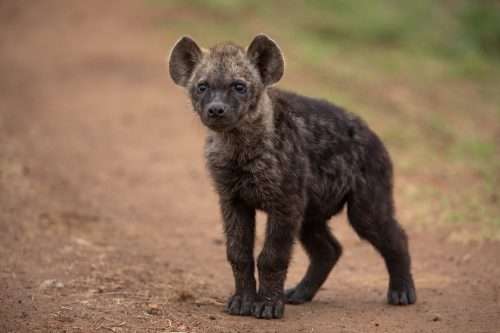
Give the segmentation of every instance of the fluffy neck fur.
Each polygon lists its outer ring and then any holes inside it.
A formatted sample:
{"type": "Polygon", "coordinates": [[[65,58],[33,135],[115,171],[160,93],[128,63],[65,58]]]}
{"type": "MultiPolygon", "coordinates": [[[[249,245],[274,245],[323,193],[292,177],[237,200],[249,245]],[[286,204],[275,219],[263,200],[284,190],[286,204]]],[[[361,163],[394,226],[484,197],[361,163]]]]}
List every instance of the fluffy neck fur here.
{"type": "Polygon", "coordinates": [[[274,112],[271,100],[265,89],[254,110],[249,110],[248,114],[241,120],[239,124],[230,130],[218,132],[209,130],[208,141],[211,147],[206,147],[209,149],[215,149],[222,154],[232,155],[230,157],[243,160],[248,159],[252,159],[266,151],[272,143],[271,139],[274,132],[274,112]]]}

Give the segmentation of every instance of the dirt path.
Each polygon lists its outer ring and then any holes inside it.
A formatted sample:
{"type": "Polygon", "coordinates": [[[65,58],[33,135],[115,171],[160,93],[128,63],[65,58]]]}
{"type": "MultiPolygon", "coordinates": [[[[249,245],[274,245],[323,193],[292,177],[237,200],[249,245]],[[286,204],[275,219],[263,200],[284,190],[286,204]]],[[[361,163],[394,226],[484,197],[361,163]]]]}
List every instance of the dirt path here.
{"type": "MultiPolygon", "coordinates": [[[[359,241],[341,216],[331,223],[346,253],[313,303],[299,306],[287,306],[285,318],[273,322],[227,315],[223,303],[232,290],[232,276],[226,260],[215,194],[211,188],[202,157],[204,131],[189,111],[182,90],[170,83],[164,63],[166,54],[177,37],[158,31],[157,20],[176,14],[142,2],[94,1],[1,1],[0,7],[0,331],[132,332],[181,331],[204,332],[417,332],[492,332],[500,330],[500,243],[464,244],[449,242],[445,231],[419,228],[408,221],[419,300],[415,306],[396,307],[385,304],[387,276],[381,259],[370,246],[359,241]]],[[[291,286],[300,279],[308,260],[297,245],[287,284],[291,286]]],[[[263,217],[259,216],[259,241],[262,237],[263,217]]]]}

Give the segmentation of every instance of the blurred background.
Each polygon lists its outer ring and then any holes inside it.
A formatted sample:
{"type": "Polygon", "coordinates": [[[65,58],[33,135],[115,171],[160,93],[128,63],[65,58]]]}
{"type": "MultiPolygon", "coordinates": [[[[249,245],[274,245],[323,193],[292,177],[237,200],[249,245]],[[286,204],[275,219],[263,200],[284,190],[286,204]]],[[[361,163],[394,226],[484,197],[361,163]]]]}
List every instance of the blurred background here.
{"type": "MultiPolygon", "coordinates": [[[[39,0],[0,0],[0,331],[191,332],[247,332],[432,331],[449,332],[494,331],[500,327],[500,204],[500,2],[483,0],[358,1],[338,0],[196,1],[166,0],[39,0]],[[233,290],[232,275],[226,257],[217,199],[204,164],[203,149],[206,131],[188,105],[185,91],[170,80],[165,59],[181,35],[190,35],[204,48],[226,39],[246,47],[258,33],[266,33],[279,43],[286,60],[285,76],[276,86],[313,97],[324,98],[359,115],[381,136],[391,154],[395,168],[395,197],[398,218],[408,232],[419,301],[409,308],[390,307],[384,302],[388,276],[380,256],[351,230],[343,214],[329,224],[345,249],[342,259],[313,302],[299,306],[287,306],[285,318],[269,323],[226,314],[224,302],[233,290]]],[[[309,260],[297,244],[285,287],[290,287],[300,281],[309,260]]],[[[265,216],[259,213],[256,252],[262,244],[265,216]]]]}

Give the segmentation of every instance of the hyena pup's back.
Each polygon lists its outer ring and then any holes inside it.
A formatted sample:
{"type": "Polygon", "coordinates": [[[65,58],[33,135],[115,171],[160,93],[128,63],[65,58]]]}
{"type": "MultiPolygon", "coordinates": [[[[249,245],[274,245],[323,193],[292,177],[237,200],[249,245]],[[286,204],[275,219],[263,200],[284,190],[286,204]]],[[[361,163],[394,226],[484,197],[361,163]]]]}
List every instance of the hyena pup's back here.
{"type": "Polygon", "coordinates": [[[207,164],[219,196],[227,242],[227,255],[232,267],[235,280],[235,292],[227,304],[231,314],[252,315],[258,318],[278,318],[282,316],[285,302],[298,304],[312,299],[341,255],[341,246],[327,227],[327,221],[347,204],[347,212],[350,223],[360,236],[372,243],[384,258],[390,275],[388,301],[392,304],[407,304],[415,302],[416,294],[410,271],[410,260],[406,236],[394,217],[392,194],[392,167],[387,152],[378,137],[357,117],[325,101],[310,99],[268,86],[281,79],[284,67],[281,51],[274,42],[264,35],[258,35],[246,50],[229,43],[219,44],[205,53],[188,37],[183,37],[173,49],[169,62],[171,76],[176,83],[187,88],[193,107],[209,130],[206,146],[207,164]],[[284,292],[284,284],[294,239],[297,235],[310,258],[310,264],[302,281],[295,287],[284,292]],[[254,270],[255,209],[264,210],[268,215],[265,244],[257,260],[259,287],[257,291],[254,270]]]}

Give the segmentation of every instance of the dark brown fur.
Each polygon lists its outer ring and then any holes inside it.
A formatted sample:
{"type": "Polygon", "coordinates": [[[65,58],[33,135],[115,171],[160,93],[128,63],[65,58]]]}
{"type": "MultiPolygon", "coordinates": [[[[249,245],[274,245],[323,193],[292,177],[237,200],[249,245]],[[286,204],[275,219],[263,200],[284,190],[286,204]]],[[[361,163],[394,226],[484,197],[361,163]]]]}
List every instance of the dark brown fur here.
{"type": "Polygon", "coordinates": [[[298,304],[312,299],[341,255],[342,248],[327,226],[327,221],[346,205],[349,221],[360,237],[369,241],[383,256],[390,276],[389,283],[388,302],[392,304],[408,304],[416,302],[416,293],[410,270],[410,260],[406,234],[395,219],[392,195],[392,166],[387,152],[379,138],[356,116],[328,102],[304,97],[269,86],[279,80],[283,73],[283,58],[277,45],[265,35],[258,35],[246,51],[230,43],[219,44],[204,53],[189,37],[183,37],[173,49],[169,63],[171,76],[176,83],[187,88],[193,107],[209,130],[206,146],[206,160],[219,197],[227,241],[227,256],[233,270],[235,281],[235,292],[228,302],[230,314],[253,315],[258,318],[279,318],[283,315],[285,302],[298,304]],[[297,236],[310,257],[310,265],[303,279],[296,287],[284,292],[284,284],[294,241],[297,236]],[[258,209],[268,213],[265,243],[257,260],[259,287],[257,292],[254,268],[255,212],[258,209]]]}

